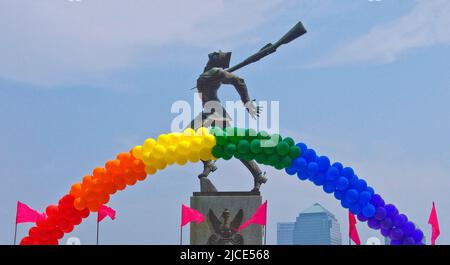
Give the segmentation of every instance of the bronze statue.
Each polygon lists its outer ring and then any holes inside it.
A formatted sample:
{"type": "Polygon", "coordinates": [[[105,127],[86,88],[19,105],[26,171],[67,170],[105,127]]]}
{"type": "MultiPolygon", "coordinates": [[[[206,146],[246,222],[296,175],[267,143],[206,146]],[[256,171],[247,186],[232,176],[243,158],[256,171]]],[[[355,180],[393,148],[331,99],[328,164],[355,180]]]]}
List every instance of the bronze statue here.
{"type": "Polygon", "coordinates": [[[223,219],[223,223],[219,220],[211,209],[210,209],[208,213],[208,218],[211,228],[212,226],[213,234],[208,238],[207,245],[244,245],[244,240],[243,236],[237,233],[237,231],[241,224],[243,220],[243,211],[241,208],[231,222],[229,221],[230,213],[228,209],[224,210],[221,217],[223,219]]]}
{"type": "MultiPolygon", "coordinates": [[[[222,84],[229,84],[234,86],[252,119],[257,119],[260,114],[261,108],[255,105],[255,100],[251,101],[249,95],[247,87],[243,79],[231,73],[276,51],[278,47],[291,41],[306,33],[306,31],[301,22],[299,22],[275,44],[269,43],[256,53],[234,67],[229,68],[231,56],[231,52],[213,52],[208,55],[209,59],[202,73],[197,80],[197,84],[196,88],[200,95],[203,107],[203,111],[191,122],[190,127],[194,129],[201,127],[217,126],[223,129],[230,126],[231,119],[220,102],[217,93],[222,84]]],[[[261,185],[267,181],[267,178],[254,161],[240,160],[246,166],[253,176],[254,180],[254,186],[252,191],[259,191],[261,185]]],[[[203,161],[204,169],[198,178],[206,180],[209,174],[218,169],[213,161],[203,161]]]]}

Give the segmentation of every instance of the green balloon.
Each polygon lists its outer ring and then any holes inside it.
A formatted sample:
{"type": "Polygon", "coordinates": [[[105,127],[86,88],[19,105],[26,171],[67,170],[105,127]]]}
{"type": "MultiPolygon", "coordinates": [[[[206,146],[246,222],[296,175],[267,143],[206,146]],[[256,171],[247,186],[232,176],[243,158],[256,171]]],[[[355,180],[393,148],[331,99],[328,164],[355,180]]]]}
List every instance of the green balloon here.
{"type": "Polygon", "coordinates": [[[244,154],[237,152],[234,154],[234,157],[237,159],[244,159],[244,154]]]}
{"type": "Polygon", "coordinates": [[[263,153],[258,153],[260,154],[256,154],[255,159],[256,162],[260,164],[264,164],[264,163],[266,159],[266,155],[263,153]]]}
{"type": "Polygon", "coordinates": [[[212,154],[217,158],[222,158],[224,155],[224,150],[221,146],[217,145],[215,146],[214,146],[212,150],[212,154]]]}
{"type": "Polygon", "coordinates": [[[224,131],[219,127],[213,127],[210,129],[210,133],[215,136],[222,136],[224,135],[224,131]]]}
{"type": "Polygon", "coordinates": [[[250,145],[250,149],[253,154],[258,154],[262,152],[261,141],[257,139],[253,139],[255,140],[252,140],[250,145]]]}
{"type": "Polygon", "coordinates": [[[283,168],[287,168],[292,166],[292,159],[288,156],[284,156],[281,160],[281,164],[283,168]]]}
{"type": "Polygon", "coordinates": [[[300,157],[301,153],[301,149],[297,146],[293,145],[295,146],[291,146],[290,149],[289,156],[293,159],[300,157]]]}
{"type": "Polygon", "coordinates": [[[276,154],[274,154],[270,155],[267,159],[267,163],[272,166],[273,166],[277,165],[280,161],[280,157],[276,154]]]}
{"type": "Polygon", "coordinates": [[[262,131],[258,133],[257,138],[261,140],[266,140],[270,139],[270,133],[269,135],[266,131],[262,131]]]}
{"type": "Polygon", "coordinates": [[[289,147],[288,143],[287,143],[283,141],[282,141],[280,142],[279,142],[276,148],[277,153],[281,156],[283,156],[288,155],[290,151],[290,147],[289,147]]]}
{"type": "Polygon", "coordinates": [[[275,153],[276,146],[274,142],[271,140],[264,140],[266,141],[264,146],[262,146],[263,151],[266,155],[270,155],[274,153],[275,153]]]}
{"type": "Polygon", "coordinates": [[[225,146],[224,150],[225,152],[225,154],[233,156],[236,152],[236,148],[237,149],[235,144],[229,143],[225,146]]]}
{"type": "Polygon", "coordinates": [[[282,170],[284,168],[283,164],[279,162],[280,163],[275,164],[274,167],[278,170],[282,170]]]}
{"type": "Polygon", "coordinates": [[[289,143],[287,144],[291,147],[295,145],[295,141],[290,137],[287,137],[282,140],[287,143],[289,143]]]}
{"type": "Polygon", "coordinates": [[[225,135],[221,136],[216,136],[216,141],[218,145],[225,146],[228,142],[228,137],[225,135]]]}
{"type": "Polygon", "coordinates": [[[231,160],[233,156],[232,155],[224,154],[223,159],[226,160],[231,160]]]}
{"type": "Polygon", "coordinates": [[[257,130],[251,129],[246,129],[245,132],[245,139],[249,140],[250,141],[257,138],[258,134],[256,131],[257,130]]]}
{"type": "Polygon", "coordinates": [[[247,140],[243,139],[241,139],[238,143],[237,148],[239,153],[245,154],[249,152],[250,150],[250,144],[247,140]]]}
{"type": "Polygon", "coordinates": [[[244,160],[249,161],[250,161],[255,159],[255,155],[250,152],[248,152],[242,155],[244,160]]]}
{"type": "Polygon", "coordinates": [[[283,138],[282,139],[281,135],[277,134],[273,134],[271,137],[272,141],[273,141],[278,144],[281,142],[282,142],[283,138]]]}

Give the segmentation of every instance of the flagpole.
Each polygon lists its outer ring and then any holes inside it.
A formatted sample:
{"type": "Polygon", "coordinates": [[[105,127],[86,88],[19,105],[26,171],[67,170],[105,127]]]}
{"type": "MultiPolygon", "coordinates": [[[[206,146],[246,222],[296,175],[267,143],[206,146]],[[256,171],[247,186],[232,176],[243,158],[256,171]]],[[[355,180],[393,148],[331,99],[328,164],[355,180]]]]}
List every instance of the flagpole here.
{"type": "Polygon", "coordinates": [[[266,245],[266,236],[267,232],[266,234],[267,228],[266,224],[264,227],[264,245],[266,245]]]}
{"type": "Polygon", "coordinates": [[[17,202],[16,213],[15,228],[14,236],[14,240],[13,245],[16,245],[17,231],[18,226],[17,222],[17,218],[18,210],[19,202],[17,202]]]}
{"type": "Polygon", "coordinates": [[[180,245],[182,245],[183,236],[183,232],[181,231],[183,231],[183,227],[181,225],[180,228],[180,245]]]}
{"type": "MultiPolygon", "coordinates": [[[[96,244],[99,245],[99,216],[98,216],[97,217],[97,227],[96,240],[96,244]]],[[[97,212],[97,216],[98,214],[97,212]]]]}

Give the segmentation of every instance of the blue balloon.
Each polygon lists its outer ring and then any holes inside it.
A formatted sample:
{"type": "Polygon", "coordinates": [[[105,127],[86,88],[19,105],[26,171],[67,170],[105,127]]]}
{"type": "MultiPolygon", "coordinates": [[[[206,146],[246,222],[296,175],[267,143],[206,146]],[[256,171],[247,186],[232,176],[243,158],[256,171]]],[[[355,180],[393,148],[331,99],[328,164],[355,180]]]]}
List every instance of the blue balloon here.
{"type": "MultiPolygon", "coordinates": [[[[368,218],[368,226],[373,229],[378,230],[376,229],[380,229],[381,226],[379,221],[374,218],[370,218],[369,220],[368,218]]],[[[363,210],[364,212],[364,209],[363,210]]]]}
{"type": "Polygon", "coordinates": [[[404,234],[402,230],[403,229],[398,228],[395,228],[391,229],[390,239],[391,238],[393,240],[401,240],[403,238],[404,234]]]}
{"type": "Polygon", "coordinates": [[[325,182],[323,186],[323,190],[327,193],[332,193],[336,190],[334,184],[331,182],[325,182]]]}
{"type": "Polygon", "coordinates": [[[402,243],[402,241],[398,240],[391,240],[390,246],[391,245],[401,245],[402,243]]]}
{"type": "Polygon", "coordinates": [[[402,228],[403,231],[405,236],[411,236],[414,232],[416,228],[415,227],[414,223],[413,223],[409,221],[405,223],[402,228]]]}
{"type": "Polygon", "coordinates": [[[400,215],[397,215],[393,217],[394,225],[397,227],[401,227],[408,221],[407,216],[403,214],[398,214],[400,215]]]}
{"type": "Polygon", "coordinates": [[[313,176],[318,173],[319,167],[317,163],[315,162],[310,162],[307,167],[307,171],[309,175],[313,175],[313,176]]]}
{"type": "Polygon", "coordinates": [[[413,233],[412,235],[416,243],[417,242],[422,242],[424,235],[422,231],[418,229],[416,229],[413,233]]]}
{"type": "Polygon", "coordinates": [[[332,166],[330,167],[329,167],[326,173],[326,179],[330,181],[334,181],[338,178],[339,174],[339,170],[336,167],[332,166]]]}
{"type": "Polygon", "coordinates": [[[305,173],[307,172],[299,172],[297,173],[298,179],[303,180],[309,179],[308,178],[308,174],[305,173]]]}
{"type": "Polygon", "coordinates": [[[323,172],[326,172],[330,166],[330,161],[328,157],[326,156],[320,156],[317,161],[319,166],[319,170],[323,172]]]}
{"type": "Polygon", "coordinates": [[[346,209],[349,209],[350,205],[351,205],[350,202],[346,201],[348,200],[343,199],[342,201],[341,199],[341,206],[346,209]]]}
{"type": "Polygon", "coordinates": [[[366,190],[367,188],[367,182],[365,180],[361,179],[359,179],[356,183],[356,189],[361,192],[366,190]]]}
{"type": "Polygon", "coordinates": [[[351,203],[353,203],[357,201],[358,199],[359,194],[357,190],[353,189],[350,189],[346,191],[345,199],[349,201],[351,203]]]}
{"type": "Polygon", "coordinates": [[[334,197],[338,200],[342,200],[345,196],[345,192],[340,190],[336,190],[334,193],[334,197]]]}
{"type": "Polygon", "coordinates": [[[324,184],[325,180],[325,175],[321,173],[319,174],[317,174],[313,179],[313,183],[318,186],[320,186],[324,184]]]}
{"type": "Polygon", "coordinates": [[[349,185],[349,183],[347,179],[348,178],[343,177],[339,177],[336,183],[336,188],[341,191],[342,191],[346,190],[349,185]]]}
{"type": "Polygon", "coordinates": [[[375,212],[375,207],[373,205],[369,204],[365,206],[362,211],[363,215],[367,218],[370,218],[374,216],[375,212]]]}
{"type": "Polygon", "coordinates": [[[390,217],[386,217],[383,221],[380,222],[382,228],[387,229],[391,229],[393,226],[393,222],[391,218],[390,217]]]}
{"type": "Polygon", "coordinates": [[[302,143],[299,143],[295,145],[301,149],[301,152],[302,156],[303,156],[307,149],[308,149],[306,144],[302,143]]]}
{"type": "Polygon", "coordinates": [[[364,191],[360,193],[359,198],[359,203],[363,205],[364,205],[370,202],[372,196],[371,195],[368,191],[364,191]]]}
{"type": "Polygon", "coordinates": [[[367,190],[371,195],[372,197],[375,193],[375,192],[373,188],[369,186],[367,189],[367,190]]]}
{"type": "Polygon", "coordinates": [[[339,173],[342,171],[343,167],[343,166],[340,162],[336,162],[332,164],[333,167],[337,169],[338,169],[339,173]]]}
{"type": "Polygon", "coordinates": [[[350,167],[345,167],[344,169],[343,167],[341,174],[349,179],[351,179],[353,177],[354,173],[353,169],[350,167]]]}
{"type": "Polygon", "coordinates": [[[409,236],[404,238],[402,243],[404,244],[402,245],[415,245],[416,243],[413,237],[409,236]]]}
{"type": "Polygon", "coordinates": [[[308,163],[311,162],[315,161],[317,158],[316,152],[312,149],[307,149],[305,153],[304,152],[304,157],[308,163]]]}
{"type": "Polygon", "coordinates": [[[301,157],[297,157],[299,158],[294,159],[293,163],[293,167],[297,168],[300,171],[304,171],[307,167],[307,163],[305,159],[301,157]]]}
{"type": "Polygon", "coordinates": [[[358,215],[362,210],[359,204],[355,203],[353,204],[351,204],[349,209],[353,214],[358,215]]]}
{"type": "Polygon", "coordinates": [[[386,211],[385,207],[384,207],[380,206],[382,207],[377,207],[376,210],[374,217],[378,220],[380,221],[385,219],[387,215],[387,211],[386,211]]]}
{"type": "Polygon", "coordinates": [[[290,168],[286,168],[285,170],[288,175],[295,175],[297,173],[297,169],[294,167],[288,167],[290,168]]]}

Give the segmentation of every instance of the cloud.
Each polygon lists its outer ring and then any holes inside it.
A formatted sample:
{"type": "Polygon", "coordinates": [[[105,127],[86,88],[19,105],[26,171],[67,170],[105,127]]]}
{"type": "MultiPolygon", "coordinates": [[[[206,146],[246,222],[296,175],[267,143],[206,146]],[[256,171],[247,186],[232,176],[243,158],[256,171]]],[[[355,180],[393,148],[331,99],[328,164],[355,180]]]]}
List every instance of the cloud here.
{"type": "Polygon", "coordinates": [[[400,56],[410,50],[415,48],[426,47],[439,44],[450,44],[450,11],[450,1],[446,0],[419,0],[413,9],[408,13],[388,23],[374,27],[368,33],[356,38],[349,43],[337,49],[329,55],[312,64],[313,67],[325,67],[350,64],[363,62],[378,63],[389,63],[395,61],[400,56]]]}
{"type": "Polygon", "coordinates": [[[141,56],[150,57],[152,52],[156,54],[158,48],[182,44],[192,47],[208,47],[222,45],[233,45],[225,41],[236,39],[243,40],[237,37],[252,30],[263,23],[279,9],[281,1],[261,1],[255,0],[239,1],[210,0],[176,1],[110,0],[106,1],[94,0],[84,0],[77,2],[62,0],[42,0],[30,1],[5,0],[0,2],[0,34],[2,38],[0,45],[0,78],[43,86],[50,86],[65,83],[77,83],[83,74],[91,75],[125,67],[134,62],[141,56]]]}

